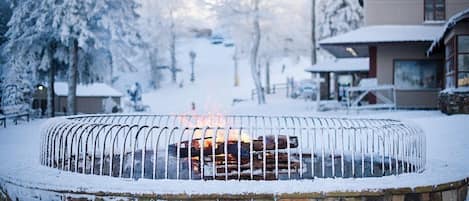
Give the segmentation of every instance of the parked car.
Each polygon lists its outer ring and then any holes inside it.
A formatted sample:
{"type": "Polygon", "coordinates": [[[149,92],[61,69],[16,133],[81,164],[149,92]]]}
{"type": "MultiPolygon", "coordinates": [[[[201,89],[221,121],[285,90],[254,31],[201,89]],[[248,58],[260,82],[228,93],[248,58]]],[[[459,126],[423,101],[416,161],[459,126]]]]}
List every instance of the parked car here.
{"type": "Polygon", "coordinates": [[[294,92],[292,94],[292,98],[300,98],[312,100],[316,95],[317,91],[317,89],[316,85],[307,82],[303,82],[302,84],[301,82],[294,92]]]}
{"type": "Polygon", "coordinates": [[[222,36],[218,35],[215,35],[210,38],[211,43],[216,45],[221,44],[224,42],[224,38],[222,36]]]}

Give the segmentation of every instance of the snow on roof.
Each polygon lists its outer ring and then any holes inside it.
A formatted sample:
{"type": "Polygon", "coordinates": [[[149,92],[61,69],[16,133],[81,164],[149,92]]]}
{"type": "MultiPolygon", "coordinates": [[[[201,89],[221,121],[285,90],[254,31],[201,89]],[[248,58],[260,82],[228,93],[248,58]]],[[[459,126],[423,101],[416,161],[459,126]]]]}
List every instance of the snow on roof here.
{"type": "MultiPolygon", "coordinates": [[[[92,83],[94,84],[89,84],[85,85],[81,84],[77,84],[77,87],[76,92],[77,96],[94,97],[119,97],[123,96],[122,93],[113,88],[106,84],[102,83],[92,83]]],[[[54,85],[55,94],[59,96],[67,96],[68,92],[68,84],[65,82],[56,82],[54,85]]]]}
{"type": "Polygon", "coordinates": [[[318,43],[321,45],[325,45],[359,43],[365,43],[363,44],[372,43],[400,42],[420,42],[433,41],[437,37],[441,30],[443,26],[429,25],[380,25],[378,26],[369,26],[365,27],[340,35],[322,40],[318,43]]]}
{"type": "Polygon", "coordinates": [[[364,71],[369,71],[369,59],[367,58],[348,58],[344,59],[339,59],[324,61],[325,62],[320,62],[312,66],[305,69],[305,71],[312,72],[343,72],[364,71]]]}
{"type": "Polygon", "coordinates": [[[444,26],[438,33],[438,35],[434,38],[433,42],[427,52],[427,55],[430,55],[433,50],[437,47],[442,40],[448,30],[455,26],[457,23],[464,19],[468,19],[469,17],[469,8],[466,9],[452,16],[447,22],[444,26]]]}

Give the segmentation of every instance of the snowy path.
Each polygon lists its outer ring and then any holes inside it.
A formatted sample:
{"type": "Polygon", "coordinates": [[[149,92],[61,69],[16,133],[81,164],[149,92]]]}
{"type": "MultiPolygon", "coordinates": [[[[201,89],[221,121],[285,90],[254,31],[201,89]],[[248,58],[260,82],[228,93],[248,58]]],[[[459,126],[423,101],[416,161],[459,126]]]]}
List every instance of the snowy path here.
{"type": "MultiPolygon", "coordinates": [[[[467,138],[469,127],[469,115],[444,116],[437,112],[421,111],[399,112],[384,113],[372,116],[406,119],[415,123],[423,129],[427,135],[427,163],[426,170],[421,174],[411,174],[378,178],[354,179],[323,179],[296,181],[263,182],[259,181],[212,181],[208,182],[200,181],[155,181],[143,179],[136,181],[128,179],[83,175],[60,171],[40,166],[38,161],[39,147],[39,129],[44,120],[36,120],[30,123],[0,129],[0,182],[11,182],[28,187],[36,187],[42,189],[47,189],[97,192],[101,191],[108,192],[153,193],[163,194],[180,193],[194,194],[209,193],[275,193],[345,191],[357,191],[384,188],[410,187],[439,184],[463,179],[469,177],[469,142],[467,138]]],[[[364,116],[371,116],[365,112],[364,116]]]]}
{"type": "MultiPolygon", "coordinates": [[[[250,100],[251,91],[254,87],[250,72],[250,68],[245,58],[239,61],[239,73],[240,85],[234,88],[234,65],[233,58],[234,47],[226,47],[222,45],[212,45],[208,40],[202,39],[195,39],[197,40],[181,41],[181,46],[178,50],[178,65],[183,71],[178,76],[178,84],[170,83],[168,74],[166,80],[161,89],[143,94],[143,103],[150,105],[152,112],[161,114],[184,113],[191,113],[191,103],[194,102],[196,106],[196,112],[202,113],[206,112],[221,113],[225,113],[232,110],[232,103],[233,99],[241,99],[250,100]],[[195,51],[197,55],[195,62],[195,83],[190,83],[190,60],[188,55],[191,50],[195,51]],[[183,88],[179,88],[179,83],[183,82],[183,88]]],[[[297,62],[286,57],[285,59],[272,61],[271,66],[271,84],[280,83],[286,83],[286,76],[295,76],[296,79],[304,79],[311,76],[303,70],[308,66],[309,60],[304,59],[297,62]],[[282,65],[286,64],[286,70],[282,74],[282,65]]],[[[262,80],[264,82],[264,74],[261,74],[262,80]]]]}

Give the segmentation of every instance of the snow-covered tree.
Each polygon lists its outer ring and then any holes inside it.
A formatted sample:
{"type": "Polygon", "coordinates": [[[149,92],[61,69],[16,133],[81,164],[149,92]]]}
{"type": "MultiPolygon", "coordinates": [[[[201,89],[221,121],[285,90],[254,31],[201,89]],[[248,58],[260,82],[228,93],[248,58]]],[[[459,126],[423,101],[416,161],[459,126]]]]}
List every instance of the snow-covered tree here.
{"type": "Polygon", "coordinates": [[[275,59],[287,56],[292,56],[305,55],[309,52],[310,46],[309,14],[309,10],[305,5],[309,2],[305,0],[292,1],[272,0],[222,0],[212,1],[206,0],[206,2],[211,8],[216,17],[218,29],[220,29],[232,38],[239,53],[238,57],[249,57],[251,72],[258,95],[258,101],[260,104],[265,103],[265,97],[263,91],[262,83],[259,74],[259,64],[266,65],[266,86],[268,83],[268,65],[275,59]]]}
{"type": "Polygon", "coordinates": [[[79,63],[79,51],[80,49],[86,52],[92,52],[93,49],[110,49],[110,44],[119,42],[130,46],[138,37],[132,28],[137,16],[134,10],[138,5],[132,0],[112,1],[99,1],[89,0],[85,1],[79,0],[66,0],[62,1],[48,0],[44,2],[45,6],[52,6],[53,18],[52,16],[53,25],[53,29],[57,31],[59,41],[64,44],[69,48],[69,55],[68,81],[69,88],[68,90],[67,109],[70,114],[76,114],[76,109],[75,102],[78,67],[79,63]]]}
{"type": "Polygon", "coordinates": [[[356,29],[363,25],[363,9],[360,4],[359,0],[338,0],[334,1],[326,0],[317,0],[317,8],[318,14],[317,18],[319,39],[330,37],[356,29]]]}
{"type": "MultiPolygon", "coordinates": [[[[37,8],[40,2],[34,1],[23,1],[21,2],[12,2],[13,13],[8,24],[8,30],[5,34],[7,40],[2,49],[2,54],[5,59],[4,69],[5,79],[2,87],[4,90],[8,86],[16,86],[13,88],[17,89],[17,95],[13,96],[17,99],[15,102],[20,105],[26,105],[31,103],[31,97],[30,97],[36,78],[36,72],[41,60],[41,54],[47,45],[47,40],[41,37],[44,35],[31,27],[39,21],[39,17],[33,12],[33,8],[37,8]]],[[[41,29],[43,28],[41,23],[41,29]]]]}
{"type": "MultiPolygon", "coordinates": [[[[17,69],[25,68],[32,70],[34,75],[38,67],[47,68],[56,61],[69,65],[67,74],[69,83],[67,112],[75,115],[76,85],[81,74],[81,82],[90,81],[95,81],[96,75],[105,75],[105,73],[95,71],[105,69],[102,62],[104,57],[111,61],[116,55],[111,54],[111,44],[117,44],[121,46],[132,47],[138,42],[139,37],[133,28],[133,24],[138,16],[134,10],[138,5],[132,0],[113,1],[75,0],[65,0],[61,1],[49,0],[39,1],[33,0],[13,1],[13,15],[9,23],[9,28],[7,35],[9,40],[5,48],[9,59],[8,65],[12,72],[22,73],[17,69]]],[[[108,64],[108,68],[113,69],[108,64]]]]}
{"type": "Polygon", "coordinates": [[[259,104],[265,104],[265,96],[259,74],[258,73],[258,59],[261,40],[260,9],[260,4],[262,0],[220,0],[218,1],[207,1],[216,15],[219,22],[219,26],[227,30],[232,36],[238,48],[249,51],[249,60],[251,71],[251,75],[255,85],[259,104]]]}
{"type": "Polygon", "coordinates": [[[0,98],[2,95],[2,84],[4,81],[4,72],[6,67],[3,66],[5,62],[5,57],[4,59],[2,52],[1,54],[3,44],[6,40],[8,38],[4,35],[8,29],[8,28],[7,24],[10,18],[11,14],[11,10],[10,5],[5,1],[7,0],[0,0],[0,98]]]}
{"type": "Polygon", "coordinates": [[[4,35],[8,29],[8,28],[7,24],[10,18],[11,14],[11,9],[9,5],[6,1],[7,0],[0,0],[0,46],[6,41],[6,37],[4,35]]]}
{"type": "MultiPolygon", "coordinates": [[[[195,1],[173,0],[160,0],[156,1],[152,0],[142,0],[142,7],[140,11],[142,16],[140,22],[142,35],[149,46],[147,50],[151,68],[156,68],[156,66],[161,65],[159,61],[168,58],[169,64],[168,64],[172,82],[177,83],[177,74],[180,70],[177,59],[177,54],[178,44],[181,38],[189,36],[189,30],[196,24],[203,24],[195,17],[191,13],[199,4],[195,1]]],[[[156,73],[161,74],[161,72],[156,73]]]]}

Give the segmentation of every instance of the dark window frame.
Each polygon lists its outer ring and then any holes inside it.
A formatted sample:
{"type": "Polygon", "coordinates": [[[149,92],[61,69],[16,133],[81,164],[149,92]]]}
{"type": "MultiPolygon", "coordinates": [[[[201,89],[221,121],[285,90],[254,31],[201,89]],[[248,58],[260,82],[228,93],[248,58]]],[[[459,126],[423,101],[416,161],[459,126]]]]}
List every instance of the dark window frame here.
{"type": "Polygon", "coordinates": [[[443,12],[442,19],[436,19],[437,13],[437,0],[424,0],[423,5],[423,14],[424,22],[439,21],[445,21],[446,19],[446,0],[442,0],[443,2],[443,12]],[[426,16],[426,6],[427,4],[431,4],[433,9],[432,14],[433,19],[427,19],[426,16]]]}
{"type": "Polygon", "coordinates": [[[452,37],[453,38],[449,39],[449,42],[447,43],[452,45],[451,50],[452,50],[451,54],[447,54],[447,50],[445,47],[445,62],[444,73],[445,77],[444,79],[445,85],[444,83],[444,88],[456,88],[457,86],[457,64],[456,66],[457,55],[456,51],[457,49],[456,37],[452,37]],[[449,85],[448,87],[448,78],[449,78],[451,77],[453,78],[453,82],[450,87],[449,85]],[[448,71],[448,67],[446,66],[449,61],[450,63],[452,59],[452,66],[449,67],[450,71],[448,71]]]}
{"type": "MultiPolygon", "coordinates": [[[[454,51],[454,58],[455,76],[454,76],[456,88],[460,87],[459,86],[459,74],[462,73],[468,73],[469,75],[469,70],[459,70],[459,55],[469,55],[469,52],[459,52],[459,39],[462,35],[463,36],[469,37],[469,34],[460,34],[455,36],[454,37],[455,41],[454,48],[453,53],[454,51]]],[[[469,87],[469,85],[465,86],[462,87],[469,87]]]]}

